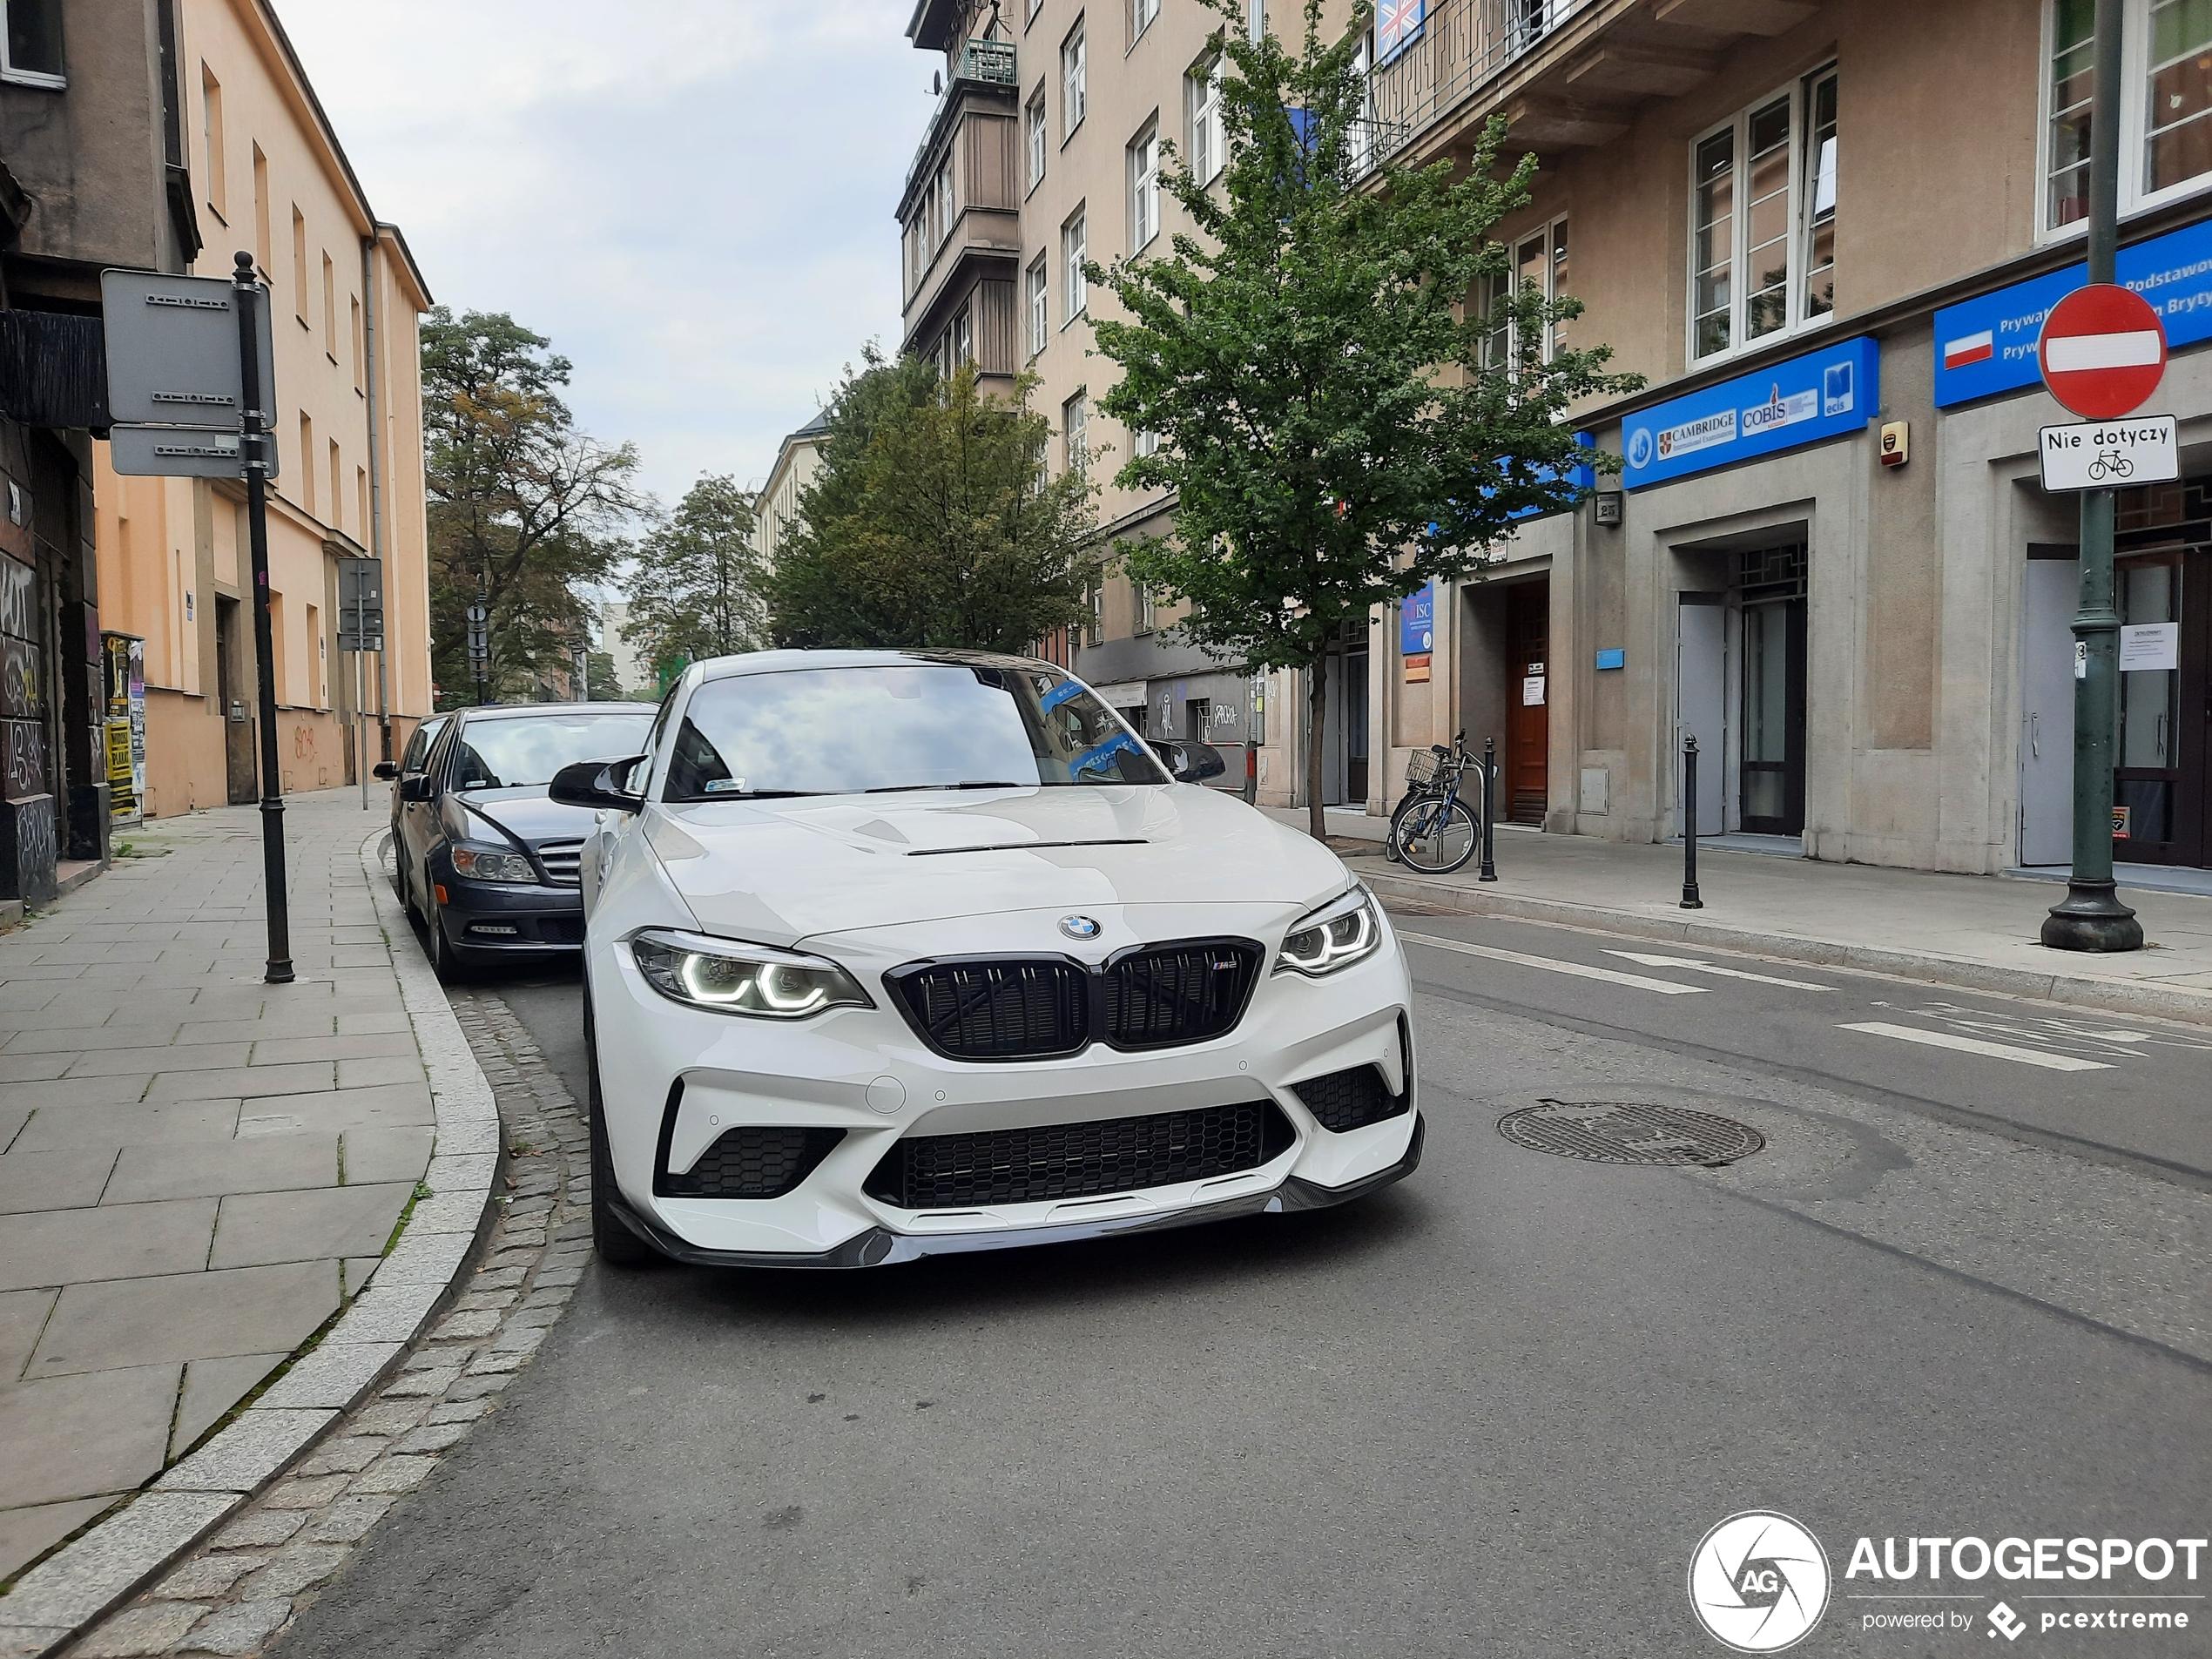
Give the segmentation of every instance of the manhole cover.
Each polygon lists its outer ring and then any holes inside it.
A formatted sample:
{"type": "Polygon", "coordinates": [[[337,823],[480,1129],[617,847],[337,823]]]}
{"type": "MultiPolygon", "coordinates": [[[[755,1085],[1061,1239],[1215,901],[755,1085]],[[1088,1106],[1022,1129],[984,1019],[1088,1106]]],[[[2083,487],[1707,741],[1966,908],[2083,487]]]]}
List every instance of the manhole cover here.
{"type": "Polygon", "coordinates": [[[1725,1165],[1762,1150],[1764,1138],[1750,1126],[1713,1115],[1660,1105],[1619,1102],[1572,1103],[1544,1099],[1534,1106],[1510,1112],[1499,1120],[1498,1130],[1507,1139],[1537,1151],[1574,1158],[1647,1166],[1725,1165]]]}

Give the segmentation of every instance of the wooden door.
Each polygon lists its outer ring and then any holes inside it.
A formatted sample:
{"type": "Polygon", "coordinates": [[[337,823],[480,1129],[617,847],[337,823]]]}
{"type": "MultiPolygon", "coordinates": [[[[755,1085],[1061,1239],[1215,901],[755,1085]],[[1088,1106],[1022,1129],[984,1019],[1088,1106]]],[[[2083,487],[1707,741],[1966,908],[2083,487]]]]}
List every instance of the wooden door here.
{"type": "Polygon", "coordinates": [[[1501,813],[1512,822],[1541,825],[1548,801],[1548,582],[1534,582],[1514,587],[1507,591],[1507,735],[1501,777],[1501,813]]]}

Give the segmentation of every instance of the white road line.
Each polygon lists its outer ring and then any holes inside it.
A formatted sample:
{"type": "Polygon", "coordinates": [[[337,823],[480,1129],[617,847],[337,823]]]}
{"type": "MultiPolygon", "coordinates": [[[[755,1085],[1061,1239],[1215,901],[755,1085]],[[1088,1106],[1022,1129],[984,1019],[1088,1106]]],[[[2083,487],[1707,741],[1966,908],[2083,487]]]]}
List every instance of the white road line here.
{"type": "Polygon", "coordinates": [[[1433,936],[1400,933],[1399,936],[1403,942],[1507,962],[1574,976],[1605,981],[1667,995],[1701,994],[1710,988],[1661,981],[1600,967],[1548,959],[1494,948],[1433,936]]]}
{"type": "Polygon", "coordinates": [[[1832,986],[1746,971],[1694,959],[1614,949],[1608,949],[1606,953],[1651,967],[1667,967],[1706,973],[1735,979],[1805,990],[1827,991],[1836,988],[1832,986]]]}
{"type": "Polygon", "coordinates": [[[1838,1028],[1889,1037],[1910,1042],[1971,1053],[2060,1071],[2114,1069],[2105,1062],[1878,1022],[1844,1024],[1838,1028]]]}

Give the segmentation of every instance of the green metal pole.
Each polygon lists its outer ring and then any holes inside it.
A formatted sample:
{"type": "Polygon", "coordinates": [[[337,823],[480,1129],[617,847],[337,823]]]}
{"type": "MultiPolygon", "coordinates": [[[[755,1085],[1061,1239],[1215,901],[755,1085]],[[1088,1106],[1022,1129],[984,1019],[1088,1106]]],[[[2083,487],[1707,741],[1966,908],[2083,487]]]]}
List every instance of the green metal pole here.
{"type": "MultiPolygon", "coordinates": [[[[2072,628],[2076,639],[2072,867],[2067,899],[2052,908],[2040,930],[2041,943],[2057,949],[2113,952],[2142,948],[2144,933],[2132,909],[2118,900],[2113,873],[2112,806],[2118,705],[2117,643],[2121,620],[2114,608],[2114,545],[2115,492],[2101,489],[2082,493],[2080,506],[2080,578],[2079,610],[2072,628]]],[[[2087,278],[2091,284],[2110,284],[2115,273],[2122,0],[2097,0],[2094,21],[2094,80],[2087,278]]]]}

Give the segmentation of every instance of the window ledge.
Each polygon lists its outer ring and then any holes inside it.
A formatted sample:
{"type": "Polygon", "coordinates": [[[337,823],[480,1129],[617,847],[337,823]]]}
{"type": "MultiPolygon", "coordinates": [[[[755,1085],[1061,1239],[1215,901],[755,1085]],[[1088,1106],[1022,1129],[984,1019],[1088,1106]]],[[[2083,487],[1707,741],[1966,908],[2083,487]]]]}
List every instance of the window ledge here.
{"type": "Polygon", "coordinates": [[[1778,346],[1821,334],[1835,326],[1841,314],[1832,310],[1816,320],[1804,321],[1791,328],[1771,333],[1712,354],[1686,360],[1683,374],[1694,374],[1721,367],[1737,359],[1754,356],[1778,346]]]}
{"type": "Polygon", "coordinates": [[[8,69],[0,71],[0,80],[8,84],[44,90],[60,91],[67,89],[68,82],[66,75],[50,74],[37,71],[8,69]]]}

